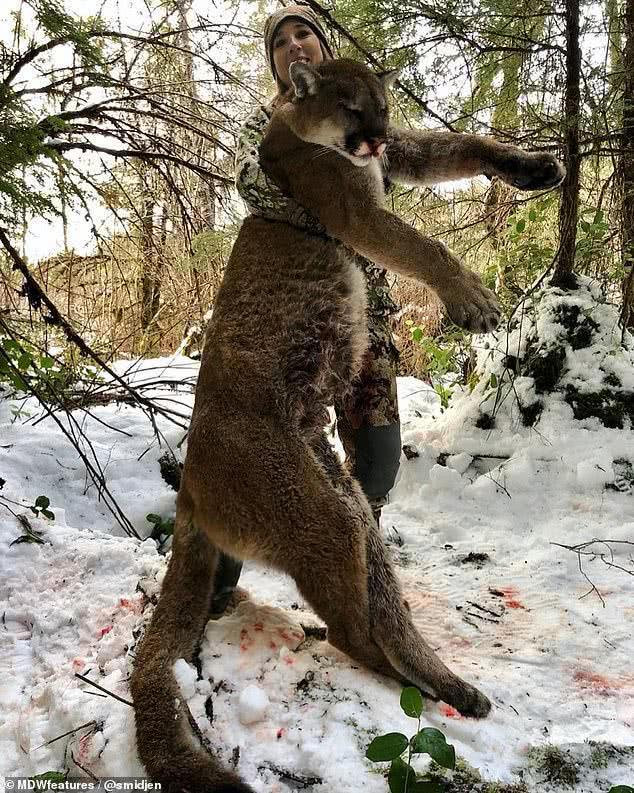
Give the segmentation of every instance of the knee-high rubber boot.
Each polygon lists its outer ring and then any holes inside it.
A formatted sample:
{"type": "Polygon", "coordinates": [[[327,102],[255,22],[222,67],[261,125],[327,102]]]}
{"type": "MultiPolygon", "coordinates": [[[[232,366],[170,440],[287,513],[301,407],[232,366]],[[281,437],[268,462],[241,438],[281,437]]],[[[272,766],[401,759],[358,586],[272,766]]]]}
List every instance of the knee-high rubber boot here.
{"type": "Polygon", "coordinates": [[[387,502],[387,497],[395,482],[399,467],[401,450],[400,423],[381,426],[363,426],[353,431],[353,438],[355,453],[353,473],[360,483],[372,507],[378,523],[383,505],[387,502]]]}
{"type": "Polygon", "coordinates": [[[210,619],[218,619],[224,612],[230,599],[234,592],[242,570],[243,562],[221,552],[216,572],[214,582],[214,592],[210,606],[210,619]]]}

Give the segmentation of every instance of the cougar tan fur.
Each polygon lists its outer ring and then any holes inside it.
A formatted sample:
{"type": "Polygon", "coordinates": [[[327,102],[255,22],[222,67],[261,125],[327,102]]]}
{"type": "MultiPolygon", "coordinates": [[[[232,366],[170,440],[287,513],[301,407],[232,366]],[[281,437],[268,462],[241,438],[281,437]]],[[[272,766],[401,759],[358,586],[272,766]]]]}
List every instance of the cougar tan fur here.
{"type": "Polygon", "coordinates": [[[366,348],[364,281],[354,263],[354,251],[393,271],[424,281],[439,294],[454,322],[481,332],[496,326],[500,312],[493,294],[440,243],[426,238],[382,207],[384,167],[388,176],[417,183],[489,172],[526,187],[548,186],[562,179],[561,166],[549,155],[533,155],[478,137],[397,131],[389,127],[384,80],[351,61],[329,61],[316,68],[295,63],[291,71],[296,97],[276,111],[261,149],[263,165],[280,186],[319,218],[329,235],[314,235],[282,223],[253,218],[244,221],[231,255],[207,333],[177,507],[173,549],[158,605],[137,654],[130,685],[135,705],[138,752],[150,775],[168,791],[243,792],[253,790],[194,741],[190,718],[171,669],[179,657],[190,659],[206,623],[219,549],[237,558],[258,560],[293,576],[303,596],[328,626],[328,641],[366,667],[429,691],[469,716],[486,717],[491,703],[482,693],[450,671],[414,627],[368,504],[357,482],[343,469],[324,432],[327,406],[350,385],[366,348]]]}

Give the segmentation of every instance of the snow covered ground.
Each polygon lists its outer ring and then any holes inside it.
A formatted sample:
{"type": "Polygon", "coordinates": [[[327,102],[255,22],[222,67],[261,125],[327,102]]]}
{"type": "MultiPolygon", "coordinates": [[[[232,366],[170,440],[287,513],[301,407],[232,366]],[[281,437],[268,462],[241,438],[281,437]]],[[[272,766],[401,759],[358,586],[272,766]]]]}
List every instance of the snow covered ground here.
{"type": "MultiPolygon", "coordinates": [[[[626,464],[634,458],[634,433],[629,429],[606,429],[595,419],[573,420],[572,408],[560,399],[549,399],[535,428],[525,428],[510,415],[490,430],[476,429],[473,410],[479,395],[456,395],[449,410],[442,414],[435,393],[423,383],[408,377],[398,383],[405,443],[412,447],[382,520],[416,624],[455,672],[478,685],[495,703],[488,720],[464,719],[443,703],[428,702],[423,723],[441,729],[458,754],[487,779],[526,784],[526,791],[570,790],[547,780],[531,749],[553,745],[563,748],[578,778],[571,788],[584,793],[609,790],[612,784],[634,784],[634,577],[634,498],[626,464]],[[564,548],[596,539],[611,541],[591,547],[607,557],[584,557],[582,574],[577,553],[564,548]]],[[[146,599],[157,591],[166,565],[150,539],[140,543],[123,535],[88,479],[80,459],[49,418],[36,423],[37,406],[31,404],[14,420],[15,403],[0,399],[0,569],[0,777],[70,770],[72,775],[123,776],[144,774],[136,754],[132,709],[76,677],[78,672],[124,700],[129,699],[126,678],[146,599]],[[26,532],[12,512],[26,515],[45,543],[11,543],[26,532]],[[27,508],[45,494],[56,519],[38,518],[27,508]]],[[[384,768],[364,759],[371,738],[392,730],[413,734],[416,724],[399,710],[399,685],[361,669],[304,628],[319,625],[288,578],[248,564],[240,582],[252,595],[234,613],[208,625],[201,654],[202,676],[184,662],[177,664],[182,691],[202,730],[227,763],[237,760],[239,772],[256,790],[271,793],[300,789],[337,793],[387,791],[384,768]]],[[[161,479],[152,428],[139,410],[124,405],[95,408],[83,426],[107,472],[109,487],[141,535],[149,534],[148,514],[173,515],[175,493],[161,479]],[[98,419],[126,432],[117,434],[98,419]]],[[[182,379],[195,374],[195,363],[182,359],[142,362],[141,367],[167,367],[165,376],[182,379]]],[[[182,432],[163,421],[158,424],[172,447],[181,440],[182,432]]],[[[632,388],[634,373],[623,368],[620,375],[632,388]]],[[[191,407],[191,394],[178,397],[191,407]]]]}

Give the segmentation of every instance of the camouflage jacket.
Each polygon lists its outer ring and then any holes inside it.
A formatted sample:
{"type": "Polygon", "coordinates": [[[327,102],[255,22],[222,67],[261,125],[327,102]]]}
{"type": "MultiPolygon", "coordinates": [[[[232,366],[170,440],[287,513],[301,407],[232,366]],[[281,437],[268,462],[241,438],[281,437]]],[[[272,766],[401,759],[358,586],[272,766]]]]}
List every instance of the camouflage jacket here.
{"type": "MultiPolygon", "coordinates": [[[[241,128],[238,136],[235,165],[236,187],[250,212],[254,215],[276,220],[282,219],[294,225],[314,233],[326,233],[325,229],[313,215],[283,193],[275,183],[269,179],[260,167],[258,150],[273,111],[270,105],[257,107],[249,116],[241,128]]],[[[389,285],[386,271],[363,257],[356,256],[357,263],[365,274],[368,287],[368,312],[370,322],[388,318],[399,309],[389,294],[389,285]]]]}

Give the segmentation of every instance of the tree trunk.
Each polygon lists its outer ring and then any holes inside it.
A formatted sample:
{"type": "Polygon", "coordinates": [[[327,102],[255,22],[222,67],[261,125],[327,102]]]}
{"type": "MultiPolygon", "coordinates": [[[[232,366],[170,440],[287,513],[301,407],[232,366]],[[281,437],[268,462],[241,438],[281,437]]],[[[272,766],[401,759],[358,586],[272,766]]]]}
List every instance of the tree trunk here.
{"type": "Polygon", "coordinates": [[[508,224],[508,220],[515,210],[517,203],[516,198],[517,190],[500,179],[494,176],[486,193],[484,201],[484,214],[485,224],[490,236],[490,242],[493,248],[497,253],[503,241],[502,234],[508,224]]]}
{"type": "Polygon", "coordinates": [[[579,0],[566,0],[566,38],[567,42],[566,59],[565,130],[565,143],[567,175],[562,187],[559,219],[560,247],[552,280],[552,284],[566,288],[574,288],[576,284],[574,274],[579,198],[580,159],[579,144],[581,53],[579,42],[579,21],[580,15],[579,0]]]}
{"type": "Polygon", "coordinates": [[[143,200],[143,212],[141,220],[142,264],[141,293],[141,326],[143,331],[147,332],[158,309],[160,298],[160,282],[158,278],[155,246],[154,241],[154,216],[155,200],[150,191],[147,187],[143,200]]]}
{"type": "Polygon", "coordinates": [[[622,150],[620,166],[621,168],[623,193],[622,214],[622,252],[625,275],[623,283],[623,299],[622,322],[624,327],[634,329],[634,154],[634,0],[625,0],[625,16],[623,70],[624,70],[622,115],[623,119],[622,150]]]}

